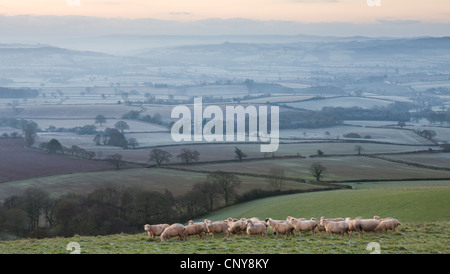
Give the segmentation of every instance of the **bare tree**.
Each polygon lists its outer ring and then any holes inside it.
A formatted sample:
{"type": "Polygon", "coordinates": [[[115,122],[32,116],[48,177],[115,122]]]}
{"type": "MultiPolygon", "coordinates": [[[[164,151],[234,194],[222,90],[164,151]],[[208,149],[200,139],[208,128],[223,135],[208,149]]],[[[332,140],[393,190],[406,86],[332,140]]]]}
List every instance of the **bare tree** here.
{"type": "Polygon", "coordinates": [[[198,161],[200,156],[199,152],[195,150],[183,149],[182,148],[182,152],[176,157],[178,158],[187,164],[188,164],[193,161],[198,161]]]}
{"type": "Polygon", "coordinates": [[[150,154],[149,162],[156,162],[157,166],[161,166],[164,162],[170,162],[170,158],[173,156],[168,152],[160,149],[153,148],[150,154]]]}
{"type": "Polygon", "coordinates": [[[362,146],[358,145],[357,144],[354,148],[354,150],[359,154],[357,155],[361,155],[361,151],[364,150],[362,146]]]}
{"type": "Polygon", "coordinates": [[[247,155],[243,152],[242,151],[242,150],[236,147],[235,148],[235,154],[236,154],[235,158],[236,158],[240,161],[242,161],[242,159],[247,157],[247,155]]]}
{"type": "Polygon", "coordinates": [[[326,172],[326,168],[322,165],[320,163],[316,162],[317,163],[313,163],[310,167],[311,174],[312,174],[314,178],[318,181],[323,177],[325,172],[326,172]]]}
{"type": "Polygon", "coordinates": [[[220,195],[224,198],[225,202],[225,205],[228,205],[231,198],[235,195],[236,191],[236,188],[240,187],[241,181],[236,175],[229,173],[221,171],[216,171],[211,173],[207,176],[207,180],[212,183],[217,185],[220,191],[220,195]]]}
{"type": "Polygon", "coordinates": [[[132,146],[133,148],[134,150],[136,146],[139,146],[139,144],[137,140],[138,139],[133,138],[129,138],[128,141],[128,145],[132,146]]]}
{"type": "Polygon", "coordinates": [[[275,167],[273,168],[271,168],[268,174],[268,181],[270,185],[273,189],[280,192],[285,183],[284,173],[284,169],[283,168],[275,167]]]}
{"type": "Polygon", "coordinates": [[[203,183],[198,183],[193,186],[193,190],[198,191],[203,194],[206,198],[206,202],[207,202],[204,207],[206,211],[211,211],[214,207],[214,202],[215,198],[219,195],[220,191],[218,185],[210,182],[201,182],[203,183]]]}
{"type": "Polygon", "coordinates": [[[107,157],[107,161],[111,163],[115,166],[117,170],[119,170],[121,165],[123,165],[122,155],[118,154],[114,154],[107,157]]]}
{"type": "Polygon", "coordinates": [[[130,129],[129,125],[124,121],[119,121],[115,123],[115,128],[121,131],[122,134],[124,134],[123,130],[124,131],[126,129],[130,129]]]}
{"type": "Polygon", "coordinates": [[[27,213],[28,221],[28,227],[30,231],[32,231],[37,228],[38,228],[39,224],[39,220],[40,216],[43,211],[45,204],[49,198],[49,194],[39,188],[35,187],[31,187],[26,189],[24,194],[23,205],[23,210],[27,213]]]}
{"type": "Polygon", "coordinates": [[[95,123],[97,124],[99,123],[101,127],[103,123],[106,123],[106,117],[103,115],[100,114],[96,116],[95,119],[95,123]]]}

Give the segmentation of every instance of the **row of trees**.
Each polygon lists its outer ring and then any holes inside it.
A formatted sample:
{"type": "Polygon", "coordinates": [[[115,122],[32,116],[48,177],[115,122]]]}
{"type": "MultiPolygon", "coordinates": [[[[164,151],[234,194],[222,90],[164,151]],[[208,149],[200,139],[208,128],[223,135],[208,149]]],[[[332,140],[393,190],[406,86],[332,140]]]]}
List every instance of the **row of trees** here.
{"type": "Polygon", "coordinates": [[[21,195],[7,198],[0,207],[0,231],[15,235],[37,237],[84,235],[104,235],[123,232],[128,233],[141,232],[143,224],[150,223],[172,223],[197,217],[224,204],[229,205],[236,195],[236,190],[240,185],[240,179],[235,175],[218,171],[209,174],[204,182],[194,185],[191,191],[176,198],[167,190],[163,193],[145,190],[137,187],[130,187],[106,185],[86,195],[70,193],[54,198],[48,192],[36,187],[29,188],[21,195]]]}
{"type": "MultiPolygon", "coordinates": [[[[175,198],[172,193],[166,189],[163,193],[143,189],[139,187],[132,187],[120,185],[105,185],[87,194],[68,193],[56,198],[49,193],[37,187],[32,187],[25,190],[23,194],[9,197],[0,206],[0,232],[25,237],[49,237],[58,236],[69,237],[75,235],[105,235],[119,233],[131,233],[142,232],[142,225],[148,223],[166,223],[183,222],[187,220],[197,218],[220,207],[230,205],[237,201],[242,201],[250,197],[257,198],[262,195],[276,195],[282,191],[286,181],[284,170],[280,168],[272,168],[268,173],[267,179],[272,190],[253,189],[238,196],[237,191],[241,185],[241,179],[236,174],[220,171],[211,172],[206,176],[206,180],[195,184],[191,190],[175,198]]],[[[322,165],[316,163],[311,166],[312,174],[319,179],[327,171],[322,165]]]]}

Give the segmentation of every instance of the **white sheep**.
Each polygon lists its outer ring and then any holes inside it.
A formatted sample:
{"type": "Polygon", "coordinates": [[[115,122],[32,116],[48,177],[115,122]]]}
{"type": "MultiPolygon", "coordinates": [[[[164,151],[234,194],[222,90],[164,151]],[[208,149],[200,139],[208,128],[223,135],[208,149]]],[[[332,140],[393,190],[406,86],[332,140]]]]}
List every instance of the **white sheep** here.
{"type": "MultiPolygon", "coordinates": [[[[186,226],[185,227],[185,233],[186,237],[190,238],[191,235],[198,235],[201,239],[202,237],[202,235],[205,231],[203,225],[204,224],[193,223],[186,226]]],[[[206,228],[206,223],[205,226],[206,228]]]]}
{"type": "Polygon", "coordinates": [[[268,223],[272,231],[279,237],[280,234],[286,235],[287,238],[291,233],[294,237],[295,236],[294,232],[294,228],[291,224],[286,221],[282,220],[274,220],[270,218],[266,218],[268,219],[264,220],[268,223]]]}
{"type": "Polygon", "coordinates": [[[220,221],[216,221],[214,222],[210,221],[208,222],[207,223],[207,228],[209,233],[214,237],[214,234],[221,233],[223,233],[227,239],[229,235],[228,228],[228,223],[226,222],[220,221]]]}
{"type": "Polygon", "coordinates": [[[316,220],[306,220],[302,218],[302,219],[291,218],[290,224],[291,223],[295,230],[299,231],[300,236],[303,233],[301,232],[306,232],[311,231],[311,232],[314,237],[315,233],[315,230],[319,224],[316,220]]]}
{"type": "Polygon", "coordinates": [[[247,230],[246,228],[247,233],[250,237],[253,235],[260,235],[261,238],[263,235],[267,237],[267,230],[266,225],[260,222],[253,223],[251,220],[247,220],[247,230]]]}
{"type": "Polygon", "coordinates": [[[376,233],[383,232],[389,230],[393,230],[391,231],[396,232],[397,227],[401,225],[402,225],[399,221],[393,218],[390,218],[385,220],[380,222],[380,223],[375,230],[376,233]]]}
{"type": "Polygon", "coordinates": [[[155,236],[157,236],[159,237],[168,226],[169,228],[169,224],[157,224],[153,225],[148,224],[144,225],[144,230],[147,231],[149,238],[155,238],[155,236]]]}
{"type": "Polygon", "coordinates": [[[362,236],[363,232],[375,232],[376,227],[377,228],[381,221],[378,219],[360,219],[359,217],[354,219],[353,221],[356,230],[357,230],[360,236],[362,236]]]}
{"type": "Polygon", "coordinates": [[[349,228],[349,226],[347,222],[343,221],[331,221],[325,218],[321,218],[320,224],[324,226],[326,231],[328,232],[331,237],[332,237],[333,233],[340,234],[343,236],[346,234],[349,236],[348,232],[349,228]]]}
{"type": "Polygon", "coordinates": [[[229,222],[228,223],[228,229],[229,233],[234,234],[241,235],[245,230],[246,232],[247,226],[247,222],[246,222],[239,220],[235,220],[237,221],[229,222]]]}
{"type": "Polygon", "coordinates": [[[184,241],[186,236],[185,233],[185,226],[181,224],[177,223],[171,225],[164,230],[160,237],[161,241],[164,241],[173,237],[179,237],[179,239],[184,241]]]}

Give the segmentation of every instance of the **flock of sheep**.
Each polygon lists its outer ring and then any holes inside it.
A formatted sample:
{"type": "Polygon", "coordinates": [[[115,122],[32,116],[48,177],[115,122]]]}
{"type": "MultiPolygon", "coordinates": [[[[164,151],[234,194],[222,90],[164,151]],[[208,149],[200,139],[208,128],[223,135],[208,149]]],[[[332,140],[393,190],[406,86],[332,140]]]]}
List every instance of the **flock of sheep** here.
{"type": "Polygon", "coordinates": [[[263,221],[255,217],[248,219],[245,218],[239,219],[228,218],[227,220],[213,221],[206,219],[202,222],[194,222],[191,220],[185,225],[177,223],[171,225],[167,224],[144,225],[145,230],[151,238],[160,237],[162,242],[173,237],[179,237],[180,241],[197,234],[201,239],[203,235],[208,235],[222,234],[228,238],[230,234],[242,235],[246,233],[251,237],[256,235],[267,236],[269,228],[278,238],[281,234],[289,237],[290,235],[295,236],[295,231],[298,231],[300,235],[304,232],[311,232],[313,236],[318,232],[326,231],[331,237],[335,234],[348,235],[349,238],[353,232],[357,232],[360,237],[366,232],[380,233],[389,230],[395,232],[397,228],[401,223],[397,220],[390,217],[381,219],[378,215],[368,219],[357,218],[353,219],[349,218],[329,218],[321,217],[319,221],[315,218],[308,220],[304,218],[296,218],[289,216],[284,220],[275,220],[268,218],[263,221]]]}

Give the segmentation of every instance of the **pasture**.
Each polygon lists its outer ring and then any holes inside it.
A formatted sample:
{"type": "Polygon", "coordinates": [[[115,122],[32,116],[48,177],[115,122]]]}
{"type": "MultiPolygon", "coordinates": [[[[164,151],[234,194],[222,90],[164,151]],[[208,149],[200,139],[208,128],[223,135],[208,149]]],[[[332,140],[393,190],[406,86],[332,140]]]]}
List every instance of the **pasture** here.
{"type": "Polygon", "coordinates": [[[297,231],[295,238],[282,236],[278,238],[269,231],[268,237],[250,237],[246,235],[231,235],[226,239],[221,235],[202,237],[192,236],[184,242],[175,237],[163,243],[158,238],[150,239],[144,230],[140,233],[134,235],[122,234],[87,237],[77,235],[69,238],[27,239],[0,242],[0,254],[67,254],[72,250],[67,250],[68,243],[75,242],[80,244],[80,254],[368,254],[373,251],[367,244],[374,242],[379,244],[381,254],[449,254],[449,216],[450,181],[442,181],[380,182],[357,184],[352,184],[356,189],[296,194],[261,199],[231,206],[206,215],[199,219],[223,220],[229,218],[252,217],[282,219],[291,216],[308,218],[315,217],[356,217],[371,218],[375,215],[398,218],[402,224],[395,233],[390,231],[379,234],[365,233],[360,239],[355,232],[351,237],[331,236],[323,232],[313,236],[309,233],[303,233],[300,237],[297,231]]]}
{"type": "Polygon", "coordinates": [[[216,163],[208,163],[188,166],[184,167],[197,171],[219,170],[230,172],[243,172],[255,174],[267,174],[269,167],[278,167],[284,169],[286,177],[310,180],[314,179],[310,172],[310,166],[316,162],[320,162],[327,170],[325,175],[322,181],[346,181],[369,180],[391,180],[420,178],[424,179],[433,178],[450,178],[450,172],[443,170],[433,170],[425,168],[421,168],[368,157],[353,155],[348,156],[321,157],[307,158],[276,159],[272,161],[262,160],[248,161],[244,165],[238,162],[216,163]]]}
{"type": "Polygon", "coordinates": [[[203,217],[213,220],[225,219],[231,216],[235,218],[245,217],[249,218],[254,216],[264,220],[269,216],[274,219],[283,219],[287,216],[302,217],[307,219],[314,217],[318,219],[322,216],[331,218],[340,217],[344,218],[349,217],[353,218],[358,217],[371,218],[375,215],[395,218],[403,222],[419,223],[424,222],[448,222],[450,218],[450,206],[448,202],[450,198],[450,180],[441,181],[426,181],[380,182],[352,184],[356,189],[350,190],[340,190],[320,192],[295,194],[261,199],[228,207],[209,214],[203,217]]]}
{"type": "MultiPolygon", "coordinates": [[[[21,195],[28,187],[37,186],[49,192],[54,196],[59,196],[70,192],[81,194],[87,194],[99,188],[109,184],[130,187],[137,187],[144,190],[157,191],[163,193],[166,189],[172,192],[174,196],[182,195],[191,190],[194,184],[206,181],[208,173],[172,170],[160,168],[131,168],[120,170],[113,170],[112,165],[106,163],[108,170],[93,172],[78,172],[67,174],[53,175],[47,170],[48,175],[36,178],[21,180],[17,180],[0,184],[0,201],[13,195],[21,195]]],[[[270,189],[270,185],[265,178],[249,176],[238,176],[241,181],[241,185],[238,190],[239,195],[254,188],[270,189]]],[[[298,182],[286,182],[286,189],[297,189],[306,190],[314,188],[320,188],[320,186],[307,184],[298,182]]]]}
{"type": "Polygon", "coordinates": [[[344,96],[340,97],[335,97],[323,99],[316,100],[312,100],[297,102],[292,102],[286,103],[286,105],[295,108],[312,110],[316,110],[318,111],[325,107],[334,107],[338,106],[343,107],[352,107],[357,106],[363,108],[370,109],[374,107],[385,107],[394,102],[389,100],[374,98],[354,97],[348,96],[344,96]]]}
{"type": "Polygon", "coordinates": [[[0,254],[68,254],[73,250],[68,247],[69,243],[74,242],[80,244],[80,254],[368,254],[375,251],[371,248],[367,249],[370,242],[375,242],[380,244],[380,254],[446,254],[450,253],[448,240],[449,222],[434,222],[430,223],[403,223],[395,233],[373,234],[368,234],[360,238],[355,235],[350,238],[338,236],[331,238],[324,233],[313,237],[309,233],[302,236],[276,238],[273,234],[265,238],[251,238],[247,236],[239,236],[233,235],[226,239],[219,235],[214,238],[208,236],[201,239],[193,236],[185,242],[177,239],[172,239],[166,242],[162,242],[158,239],[149,239],[144,230],[141,234],[130,235],[126,234],[120,234],[105,236],[88,237],[76,236],[68,238],[28,239],[13,241],[0,241],[0,254]]]}

